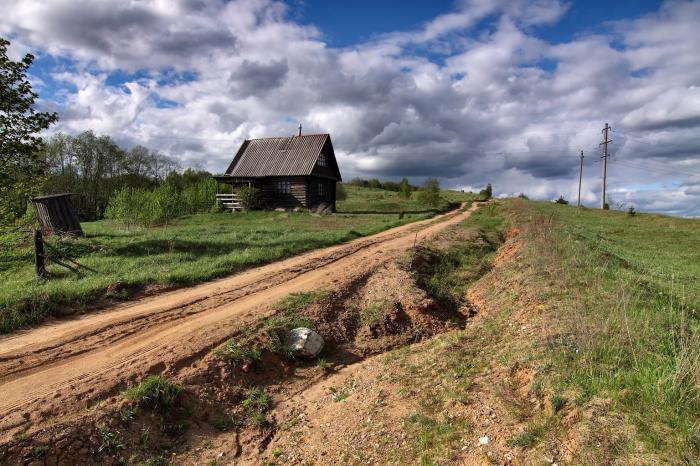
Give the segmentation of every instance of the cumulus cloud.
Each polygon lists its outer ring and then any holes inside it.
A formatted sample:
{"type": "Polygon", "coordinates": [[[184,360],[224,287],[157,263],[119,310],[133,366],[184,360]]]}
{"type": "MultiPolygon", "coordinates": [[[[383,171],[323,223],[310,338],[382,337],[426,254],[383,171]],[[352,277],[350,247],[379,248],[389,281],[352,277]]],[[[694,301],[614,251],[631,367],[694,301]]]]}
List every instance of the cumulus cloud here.
{"type": "Polygon", "coordinates": [[[79,5],[71,1],[13,0],[0,22],[0,32],[20,46],[44,56],[68,60],[72,66],[52,70],[51,77],[71,89],[60,99],[61,131],[77,132],[89,128],[127,142],[144,144],[180,158],[184,165],[200,165],[214,172],[221,172],[243,138],[293,133],[300,119],[306,131],[330,131],[346,179],[355,175],[391,177],[411,176],[416,183],[426,176],[439,176],[452,187],[479,187],[490,181],[499,194],[525,194],[544,199],[577,195],[578,151],[585,151],[583,201],[597,204],[600,187],[600,129],[607,120],[615,129],[609,169],[610,194],[641,210],[663,211],[681,215],[700,215],[697,175],[700,171],[700,92],[700,2],[665,2],[658,12],[635,19],[607,24],[603,33],[581,35],[567,42],[552,44],[538,37],[538,26],[557,23],[567,12],[569,3],[557,0],[466,0],[456,3],[453,11],[426,22],[420,28],[380,35],[351,47],[333,48],[324,43],[322,30],[294,23],[285,4],[271,0],[147,0],[132,2],[97,0],[79,5]],[[115,72],[127,74],[117,85],[109,79],[115,72]]]}

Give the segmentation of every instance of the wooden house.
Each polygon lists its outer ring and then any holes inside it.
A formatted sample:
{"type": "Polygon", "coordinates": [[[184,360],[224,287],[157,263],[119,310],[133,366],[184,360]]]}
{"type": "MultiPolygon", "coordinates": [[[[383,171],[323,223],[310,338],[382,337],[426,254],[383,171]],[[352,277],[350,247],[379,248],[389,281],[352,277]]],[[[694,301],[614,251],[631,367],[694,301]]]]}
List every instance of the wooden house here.
{"type": "Polygon", "coordinates": [[[336,195],[336,183],[342,180],[329,134],[310,134],[287,137],[276,137],[245,140],[238,150],[225,173],[213,177],[220,183],[230,185],[230,192],[216,194],[224,206],[233,210],[241,210],[235,193],[236,189],[243,186],[251,186],[260,189],[262,204],[267,208],[279,208],[290,209],[299,208],[317,211],[335,211],[336,195]]]}

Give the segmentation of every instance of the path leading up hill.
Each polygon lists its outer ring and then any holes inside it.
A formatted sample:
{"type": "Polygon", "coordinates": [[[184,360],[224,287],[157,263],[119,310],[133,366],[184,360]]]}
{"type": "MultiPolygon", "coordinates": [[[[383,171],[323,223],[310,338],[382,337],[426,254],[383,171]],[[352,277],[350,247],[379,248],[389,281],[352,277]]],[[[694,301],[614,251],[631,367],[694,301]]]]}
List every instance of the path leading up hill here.
{"type": "Polygon", "coordinates": [[[475,202],[470,209],[450,213],[340,245],[308,253],[199,286],[167,293],[71,320],[63,321],[0,338],[0,431],[6,434],[29,420],[49,423],[53,420],[66,421],[89,402],[109,393],[147,373],[185,366],[228,338],[232,325],[255,319],[270,312],[270,305],[290,293],[318,289],[344,280],[386,262],[415,243],[467,218],[476,208],[475,202]]]}

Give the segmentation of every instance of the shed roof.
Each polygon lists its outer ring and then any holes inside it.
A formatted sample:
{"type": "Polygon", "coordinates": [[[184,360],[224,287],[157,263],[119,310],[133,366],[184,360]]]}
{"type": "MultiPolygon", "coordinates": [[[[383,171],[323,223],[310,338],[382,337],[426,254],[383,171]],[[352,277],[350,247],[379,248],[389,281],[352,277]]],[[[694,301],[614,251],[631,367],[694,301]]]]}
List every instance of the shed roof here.
{"type": "MultiPolygon", "coordinates": [[[[244,141],[225,173],[227,176],[238,177],[299,176],[310,176],[326,143],[330,146],[330,155],[334,156],[329,134],[310,134],[300,136],[253,139],[244,141]]],[[[331,165],[334,169],[339,180],[340,176],[335,159],[331,165]]]]}

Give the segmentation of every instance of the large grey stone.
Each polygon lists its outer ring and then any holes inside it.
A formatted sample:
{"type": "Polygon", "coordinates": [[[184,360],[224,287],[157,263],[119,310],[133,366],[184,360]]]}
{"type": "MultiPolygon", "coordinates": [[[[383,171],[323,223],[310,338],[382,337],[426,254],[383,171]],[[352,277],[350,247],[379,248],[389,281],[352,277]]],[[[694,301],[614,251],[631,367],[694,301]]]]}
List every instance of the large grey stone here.
{"type": "Polygon", "coordinates": [[[318,333],[311,329],[303,327],[299,327],[288,332],[285,336],[285,345],[294,350],[296,354],[303,357],[312,358],[316,357],[321,351],[324,345],[324,340],[318,333]]]}

